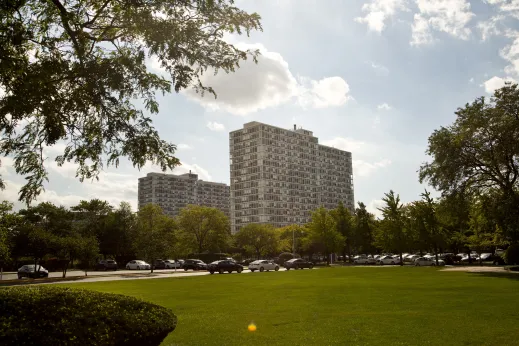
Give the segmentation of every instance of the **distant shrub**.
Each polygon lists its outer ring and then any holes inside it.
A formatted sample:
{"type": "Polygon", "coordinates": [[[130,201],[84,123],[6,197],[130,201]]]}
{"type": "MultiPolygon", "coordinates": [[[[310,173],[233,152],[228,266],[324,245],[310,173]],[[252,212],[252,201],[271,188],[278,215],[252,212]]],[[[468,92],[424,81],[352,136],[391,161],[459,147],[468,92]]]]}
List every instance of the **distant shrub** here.
{"type": "Polygon", "coordinates": [[[137,345],[152,346],[160,345],[164,338],[176,328],[177,318],[169,309],[130,297],[84,290],[46,286],[28,286],[12,288],[0,289],[0,345],[54,345],[137,345]]]}
{"type": "Polygon", "coordinates": [[[504,260],[505,260],[506,264],[511,265],[519,264],[519,245],[517,244],[513,244],[508,247],[503,256],[504,260]]]}

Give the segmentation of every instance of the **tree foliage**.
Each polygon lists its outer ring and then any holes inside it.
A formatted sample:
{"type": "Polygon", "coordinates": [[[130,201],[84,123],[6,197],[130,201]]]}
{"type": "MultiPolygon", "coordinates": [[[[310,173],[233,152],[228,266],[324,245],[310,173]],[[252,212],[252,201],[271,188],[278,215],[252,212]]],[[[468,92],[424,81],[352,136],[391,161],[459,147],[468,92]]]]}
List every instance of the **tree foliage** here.
{"type": "Polygon", "coordinates": [[[215,208],[195,205],[189,205],[182,209],[177,217],[177,221],[179,229],[179,237],[186,250],[190,251],[196,251],[200,253],[207,251],[219,252],[229,246],[231,238],[229,220],[223,212],[215,208]]]}
{"type": "Polygon", "coordinates": [[[226,33],[248,33],[253,30],[261,30],[260,17],[255,13],[249,14],[234,6],[232,0],[163,0],[131,1],[125,0],[50,1],[27,0],[22,1],[2,1],[0,7],[0,90],[5,91],[0,98],[0,155],[13,155],[16,172],[26,176],[28,182],[20,189],[20,199],[28,203],[39,195],[48,176],[44,148],[63,141],[65,147],[61,154],[54,158],[59,166],[67,162],[78,163],[76,174],[79,180],[97,178],[103,166],[118,165],[121,157],[125,157],[139,169],[149,160],[164,170],[174,168],[180,162],[174,155],[176,146],[161,139],[148,114],[159,113],[156,92],[167,93],[193,87],[198,93],[206,91],[215,95],[219,91],[201,83],[202,73],[233,72],[248,56],[256,60],[259,51],[242,51],[223,40],[226,33]],[[165,71],[168,77],[158,75],[147,67],[147,58],[156,60],[165,71]]]}
{"type": "Polygon", "coordinates": [[[310,221],[307,225],[307,231],[308,229],[307,237],[308,241],[307,246],[313,245],[321,251],[327,258],[327,262],[329,263],[329,255],[337,252],[343,249],[345,238],[337,231],[336,222],[330,212],[323,207],[320,207],[313,212],[310,221]]]}
{"type": "Polygon", "coordinates": [[[401,265],[403,263],[402,258],[402,254],[409,245],[410,237],[406,233],[404,217],[404,206],[400,202],[400,197],[391,190],[389,193],[386,193],[384,198],[381,198],[386,205],[378,209],[382,212],[383,219],[381,220],[377,229],[376,240],[377,245],[387,251],[394,251],[400,254],[401,265]]]}
{"type": "Polygon", "coordinates": [[[462,193],[470,195],[483,195],[498,190],[502,205],[508,217],[504,219],[503,230],[516,241],[519,240],[519,234],[517,221],[519,217],[519,122],[516,117],[519,112],[519,90],[517,86],[509,83],[502,88],[497,90],[491,100],[481,97],[457,110],[456,114],[457,118],[453,124],[435,131],[429,138],[428,155],[432,156],[432,161],[424,164],[420,169],[420,182],[427,181],[435,188],[446,194],[462,193]]]}
{"type": "Polygon", "coordinates": [[[238,245],[244,248],[247,252],[255,255],[257,259],[268,255],[273,256],[280,252],[279,232],[277,232],[273,226],[268,224],[248,224],[241,228],[235,235],[235,239],[238,245]]]}
{"type": "Polygon", "coordinates": [[[164,214],[160,206],[153,204],[147,204],[140,209],[137,216],[136,230],[134,240],[134,247],[137,254],[140,258],[149,262],[151,266],[151,272],[153,272],[155,259],[172,256],[175,243],[175,227],[174,220],[164,214]]]}

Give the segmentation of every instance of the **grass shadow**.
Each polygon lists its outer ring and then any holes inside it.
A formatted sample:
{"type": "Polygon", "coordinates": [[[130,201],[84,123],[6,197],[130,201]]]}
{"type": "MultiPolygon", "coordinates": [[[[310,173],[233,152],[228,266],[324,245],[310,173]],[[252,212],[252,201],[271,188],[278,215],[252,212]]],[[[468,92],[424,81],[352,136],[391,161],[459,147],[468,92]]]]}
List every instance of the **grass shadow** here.
{"type": "Polygon", "coordinates": [[[504,278],[506,279],[519,281],[519,273],[511,272],[473,272],[469,274],[485,277],[500,278],[504,278]]]}

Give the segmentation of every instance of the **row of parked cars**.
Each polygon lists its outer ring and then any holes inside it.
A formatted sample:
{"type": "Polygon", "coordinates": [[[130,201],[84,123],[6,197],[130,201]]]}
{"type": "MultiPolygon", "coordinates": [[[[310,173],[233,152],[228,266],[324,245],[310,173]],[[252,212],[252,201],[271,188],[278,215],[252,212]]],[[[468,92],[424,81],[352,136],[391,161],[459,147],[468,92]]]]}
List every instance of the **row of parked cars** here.
{"type": "MultiPolygon", "coordinates": [[[[470,262],[476,263],[480,262],[485,263],[491,263],[495,265],[501,265],[505,263],[503,259],[499,254],[485,253],[479,254],[475,252],[470,252],[470,258],[468,253],[461,253],[457,254],[451,253],[444,253],[438,254],[438,264],[436,261],[436,257],[434,254],[428,253],[424,255],[406,253],[402,254],[402,259],[404,263],[411,264],[417,266],[453,265],[456,264],[467,264],[470,262]]],[[[391,254],[376,255],[375,256],[362,254],[353,257],[353,262],[356,264],[375,264],[382,265],[386,264],[395,265],[400,265],[400,255],[391,254]]]]}

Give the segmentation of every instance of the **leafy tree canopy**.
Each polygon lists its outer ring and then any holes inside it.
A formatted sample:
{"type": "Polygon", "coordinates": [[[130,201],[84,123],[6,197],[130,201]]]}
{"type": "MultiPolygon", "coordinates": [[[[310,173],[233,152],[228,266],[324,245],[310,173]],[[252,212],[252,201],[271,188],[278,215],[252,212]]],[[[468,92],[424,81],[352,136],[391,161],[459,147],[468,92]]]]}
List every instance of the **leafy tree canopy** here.
{"type": "Polygon", "coordinates": [[[118,165],[121,157],[127,157],[133,165],[140,168],[150,161],[160,166],[162,170],[171,169],[180,163],[174,155],[176,146],[160,138],[148,115],[159,111],[155,92],[169,93],[193,86],[198,93],[206,91],[216,95],[216,91],[200,82],[200,76],[205,72],[231,72],[249,56],[256,60],[258,51],[240,51],[223,39],[226,33],[248,33],[252,30],[261,30],[260,17],[257,13],[249,14],[232,5],[234,0],[89,0],[79,1],[47,0],[8,0],[0,2],[0,147],[0,155],[13,155],[15,172],[26,176],[27,182],[20,190],[20,199],[28,204],[40,194],[47,176],[44,148],[63,140],[66,145],[61,155],[55,157],[56,163],[74,162],[78,164],[76,175],[80,180],[97,178],[103,166],[118,165]],[[156,59],[169,75],[168,79],[149,71],[146,65],[146,57],[156,59]],[[143,105],[143,109],[134,105],[135,101],[143,105]]]}

